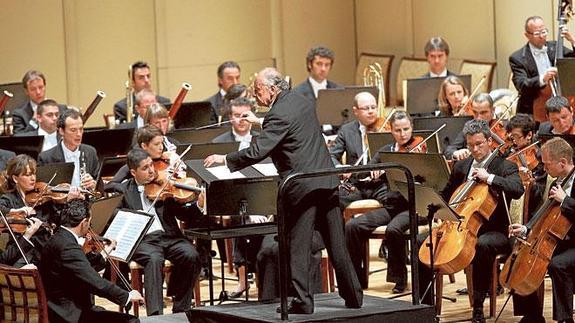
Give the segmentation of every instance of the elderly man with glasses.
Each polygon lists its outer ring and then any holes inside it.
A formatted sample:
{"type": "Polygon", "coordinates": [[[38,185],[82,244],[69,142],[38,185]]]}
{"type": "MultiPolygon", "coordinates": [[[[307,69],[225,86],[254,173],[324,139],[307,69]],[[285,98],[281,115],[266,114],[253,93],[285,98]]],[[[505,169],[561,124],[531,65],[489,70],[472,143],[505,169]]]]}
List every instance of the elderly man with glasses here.
{"type": "MultiPolygon", "coordinates": [[[[527,44],[512,54],[509,58],[510,67],[513,73],[513,82],[521,95],[518,102],[517,109],[517,113],[522,113],[533,114],[533,102],[538,97],[540,90],[544,88],[552,78],[557,75],[557,68],[552,66],[555,56],[556,46],[554,41],[547,41],[547,36],[549,33],[542,18],[538,16],[532,16],[526,19],[524,36],[529,40],[527,44]]],[[[571,43],[571,49],[575,43],[575,39],[571,33],[564,26],[561,33],[563,38],[571,43]]],[[[573,50],[567,48],[563,48],[564,56],[574,56],[573,50]]]]}

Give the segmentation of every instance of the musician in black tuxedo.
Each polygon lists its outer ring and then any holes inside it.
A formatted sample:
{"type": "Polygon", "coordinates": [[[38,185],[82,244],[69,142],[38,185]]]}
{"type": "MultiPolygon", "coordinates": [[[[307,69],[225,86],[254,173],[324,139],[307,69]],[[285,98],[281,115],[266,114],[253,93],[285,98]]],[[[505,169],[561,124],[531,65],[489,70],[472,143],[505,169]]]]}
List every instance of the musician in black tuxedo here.
{"type": "MultiPolygon", "coordinates": [[[[491,268],[497,254],[508,253],[510,248],[507,232],[509,224],[507,212],[508,205],[504,203],[518,198],[525,192],[518,173],[518,169],[516,165],[498,156],[494,157],[486,169],[484,165],[491,153],[490,145],[492,140],[490,129],[487,122],[483,120],[470,120],[465,126],[463,130],[470,153],[470,157],[456,162],[447,184],[440,194],[447,202],[459,186],[471,179],[486,184],[495,192],[494,196],[497,200],[497,206],[489,219],[484,221],[477,235],[476,252],[472,261],[473,267],[473,322],[485,322],[483,311],[483,303],[491,281],[491,268]]],[[[431,274],[429,268],[420,264],[420,279],[423,293],[431,278],[431,274]]]]}
{"type": "Polygon", "coordinates": [[[135,118],[130,122],[122,123],[116,127],[119,129],[124,129],[133,128],[138,129],[144,126],[145,122],[144,118],[146,114],[149,107],[153,104],[158,104],[158,96],[152,91],[146,88],[145,88],[134,94],[134,110],[136,114],[135,118]]]}
{"type": "Polygon", "coordinates": [[[446,40],[441,37],[431,37],[426,43],[424,47],[425,55],[429,65],[429,72],[423,75],[422,78],[444,77],[448,76],[457,75],[447,69],[448,57],[450,53],[450,48],[446,40]]]}
{"type": "Polygon", "coordinates": [[[573,109],[570,104],[568,99],[562,96],[551,96],[546,102],[545,107],[547,116],[549,120],[540,124],[537,135],[567,135],[572,134],[573,125],[574,121],[573,116],[573,109]]]}
{"type": "MultiPolygon", "coordinates": [[[[300,95],[288,90],[288,85],[279,72],[272,68],[267,68],[258,73],[255,83],[256,98],[261,105],[271,107],[263,122],[262,131],[255,141],[246,149],[226,155],[210,155],[203,161],[206,168],[215,164],[225,164],[232,172],[259,162],[270,155],[281,179],[285,179],[290,174],[334,167],[332,163],[323,138],[315,110],[311,102],[300,95]]],[[[357,308],[362,306],[363,296],[361,287],[353,269],[348,252],[343,239],[343,219],[338,206],[337,186],[339,181],[336,176],[301,179],[292,183],[286,190],[290,193],[283,197],[284,209],[288,212],[286,216],[290,243],[291,291],[295,297],[291,302],[289,312],[294,313],[308,314],[314,311],[313,298],[309,282],[312,236],[314,227],[321,232],[337,276],[339,292],[344,299],[347,307],[357,308]]],[[[257,119],[253,113],[250,118],[257,119]]]]}
{"type": "Polygon", "coordinates": [[[16,155],[14,152],[8,150],[0,149],[0,171],[6,169],[6,166],[9,160],[16,155]]]}
{"type": "MultiPolygon", "coordinates": [[[[538,16],[532,16],[527,18],[524,26],[525,30],[524,34],[528,41],[526,45],[511,54],[509,58],[509,62],[513,75],[512,80],[520,95],[517,105],[517,112],[522,113],[533,114],[533,102],[538,97],[539,93],[551,79],[557,75],[557,69],[551,66],[556,54],[556,42],[546,40],[549,33],[542,18],[538,16]]],[[[564,29],[562,33],[562,37],[571,43],[571,49],[563,47],[564,56],[568,57],[574,55],[572,48],[575,43],[575,39],[571,33],[564,29]]]]}
{"type": "MultiPolygon", "coordinates": [[[[573,322],[573,295],[575,291],[575,227],[572,226],[564,239],[559,241],[548,266],[548,272],[552,279],[553,301],[553,319],[559,322],[573,322]]],[[[561,214],[567,218],[571,223],[575,222],[575,190],[573,190],[573,178],[572,173],[575,168],[573,164],[573,149],[563,138],[552,138],[541,147],[542,160],[549,175],[558,179],[551,184],[548,197],[560,203],[561,214]]],[[[510,235],[527,237],[533,227],[540,219],[533,217],[526,225],[518,224],[509,225],[510,235]]],[[[524,322],[544,322],[543,317],[532,317],[524,316],[524,322]]],[[[531,307],[538,307],[536,303],[531,307]]]]}
{"type": "MultiPolygon", "coordinates": [[[[151,74],[150,67],[147,62],[139,61],[131,65],[131,86],[133,90],[132,102],[136,101],[135,94],[145,89],[152,91],[151,74]]],[[[121,123],[126,122],[127,100],[128,99],[124,98],[114,104],[114,113],[115,119],[121,123]]],[[[171,100],[165,97],[157,95],[156,97],[156,101],[166,107],[171,106],[171,100]]],[[[139,116],[137,111],[133,111],[135,117],[139,116]]]]}
{"type": "Polygon", "coordinates": [[[240,83],[241,71],[240,67],[238,63],[234,61],[226,61],[219,65],[217,71],[218,83],[219,91],[213,95],[205,100],[211,103],[212,109],[212,114],[210,120],[211,123],[215,123],[218,122],[218,116],[225,116],[225,112],[221,110],[224,106],[224,98],[232,85],[240,83]]]}
{"type": "Polygon", "coordinates": [[[56,146],[46,151],[41,152],[38,157],[38,165],[45,165],[53,163],[74,162],[75,166],[74,174],[72,180],[71,185],[94,191],[96,187],[96,179],[99,173],[99,161],[95,148],[82,142],[84,127],[81,114],[77,111],[73,109],[69,109],[60,115],[57,124],[59,133],[62,139],[56,146]],[[82,175],[82,168],[85,168],[86,173],[82,175]]]}
{"type": "Polygon", "coordinates": [[[154,222],[135,251],[132,260],[144,266],[144,286],[147,316],[163,314],[163,279],[162,270],[165,258],[170,260],[173,264],[170,282],[169,282],[167,294],[174,297],[173,313],[190,310],[193,286],[200,272],[199,256],[195,248],[184,236],[178,225],[176,218],[185,221],[192,221],[194,217],[201,216],[201,212],[195,204],[188,208],[169,198],[164,201],[159,201],[151,208],[152,202],[143,193],[144,185],[154,180],[156,175],[152,160],[146,151],[136,148],[129,152],[127,158],[128,166],[133,177],[122,184],[123,199],[119,207],[135,210],[140,210],[154,215],[154,222]]]}
{"type": "Polygon", "coordinates": [[[335,56],[334,52],[328,48],[320,46],[309,49],[306,58],[306,68],[309,74],[308,78],[292,89],[315,103],[318,95],[318,91],[322,89],[335,88],[340,88],[341,86],[334,82],[328,80],[329,73],[334,64],[335,56]]]}
{"type": "Polygon", "coordinates": [[[250,122],[245,119],[244,115],[252,111],[252,101],[245,97],[238,97],[230,102],[229,106],[229,110],[224,112],[228,115],[232,128],[228,131],[216,137],[212,140],[212,143],[219,143],[240,142],[239,149],[247,148],[252,140],[253,136],[256,136],[258,133],[252,129],[250,122]]]}
{"type": "MultiPolygon", "coordinates": [[[[132,301],[142,300],[140,293],[134,290],[128,291],[113,284],[99,275],[97,270],[101,270],[104,260],[100,254],[96,255],[89,261],[82,249],[81,244],[90,227],[91,217],[89,203],[84,200],[77,199],[68,202],[62,211],[62,223],[43,250],[43,255],[40,270],[48,303],[49,316],[50,322],[140,322],[136,317],[122,313],[107,311],[94,305],[92,295],[103,297],[119,305],[127,306],[132,301]]],[[[116,242],[113,242],[106,250],[110,253],[116,242]]]]}
{"type": "Polygon", "coordinates": [[[42,149],[41,151],[45,151],[50,149],[57,145],[61,138],[57,130],[57,123],[60,113],[60,109],[56,101],[50,99],[46,99],[39,103],[36,112],[36,120],[38,124],[37,128],[30,126],[23,132],[16,133],[15,136],[42,136],[44,137],[42,149]]]}

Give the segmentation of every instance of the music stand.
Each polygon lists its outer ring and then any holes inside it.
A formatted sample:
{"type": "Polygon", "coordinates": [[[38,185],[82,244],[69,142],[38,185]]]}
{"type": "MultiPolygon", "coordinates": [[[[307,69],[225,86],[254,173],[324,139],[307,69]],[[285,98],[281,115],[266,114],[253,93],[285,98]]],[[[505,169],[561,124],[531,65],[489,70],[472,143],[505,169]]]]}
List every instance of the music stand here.
{"type": "Polygon", "coordinates": [[[354,105],[354,97],[361,92],[368,92],[374,95],[377,101],[378,93],[379,93],[377,87],[353,86],[342,88],[334,88],[319,90],[316,105],[316,110],[320,124],[340,125],[353,120],[354,119],[352,109],[354,105]]]}
{"type": "MultiPolygon", "coordinates": [[[[443,155],[430,153],[426,154],[410,154],[394,152],[380,154],[380,163],[391,162],[406,166],[412,173],[416,182],[431,188],[437,191],[441,191],[447,183],[449,176],[449,171],[447,164],[443,155]]],[[[386,170],[386,175],[392,189],[397,190],[394,182],[406,180],[403,172],[399,172],[394,169],[386,170]]]]}
{"type": "Polygon", "coordinates": [[[558,71],[561,92],[563,96],[570,96],[575,95],[575,83],[573,79],[573,75],[575,75],[575,58],[558,58],[556,64],[558,71]]]}
{"type": "Polygon", "coordinates": [[[231,131],[231,127],[228,125],[225,126],[215,127],[212,128],[198,129],[189,128],[177,129],[166,135],[174,139],[183,144],[208,143],[218,136],[226,132],[231,131]]]}
{"type": "Polygon", "coordinates": [[[461,117],[419,117],[413,118],[413,130],[429,130],[433,131],[445,124],[447,125],[438,133],[440,148],[443,153],[449,144],[451,144],[462,130],[466,122],[473,118],[470,116],[463,116],[461,117]]]}
{"type": "MultiPolygon", "coordinates": [[[[423,78],[407,79],[406,82],[407,96],[405,102],[405,108],[409,113],[411,115],[416,115],[420,116],[434,114],[438,107],[438,94],[442,83],[448,77],[436,77],[432,78],[423,78]]],[[[470,90],[471,84],[471,75],[458,75],[457,77],[461,80],[467,89],[470,90]]]]}
{"type": "MultiPolygon", "coordinates": [[[[368,133],[368,139],[370,152],[372,158],[376,152],[384,146],[388,144],[394,143],[395,141],[391,133],[387,132],[383,132],[379,133],[368,133]]],[[[439,140],[437,134],[436,134],[426,142],[427,148],[427,153],[440,153],[439,148],[439,140]]],[[[419,136],[424,139],[433,133],[433,131],[425,130],[415,130],[412,132],[412,136],[419,136]]]]}
{"type": "Polygon", "coordinates": [[[96,234],[102,235],[112,216],[115,210],[118,206],[123,198],[123,194],[117,194],[112,196],[99,199],[91,203],[90,209],[91,213],[91,227],[96,234]]]}
{"type": "Polygon", "coordinates": [[[101,163],[97,181],[98,181],[105,177],[113,177],[118,171],[122,167],[126,164],[126,155],[121,157],[104,157],[101,163]]]}
{"type": "Polygon", "coordinates": [[[12,98],[8,100],[5,107],[5,111],[11,111],[18,107],[22,106],[29,101],[29,97],[27,96],[23,86],[22,87],[22,82],[16,82],[14,83],[10,83],[0,84],[0,97],[4,95],[3,92],[6,90],[13,94],[12,98]]]}
{"type": "MultiPolygon", "coordinates": [[[[238,150],[239,142],[230,142],[226,143],[212,143],[192,144],[190,150],[180,159],[184,160],[203,159],[213,154],[222,154],[224,155],[238,150]]],[[[184,145],[177,145],[176,152],[179,155],[184,151],[191,145],[186,144],[184,145]]]]}
{"type": "Polygon", "coordinates": [[[185,128],[193,128],[208,125],[213,121],[211,118],[213,113],[213,109],[210,102],[206,101],[199,102],[186,102],[181,104],[180,108],[174,117],[174,126],[176,129],[185,128]]]}
{"type": "Polygon", "coordinates": [[[73,162],[64,163],[54,163],[38,166],[36,170],[36,178],[37,182],[43,182],[48,183],[54,174],[56,174],[56,176],[52,181],[50,185],[54,186],[55,185],[63,183],[71,183],[72,178],[74,173],[75,167],[73,162]]]}
{"type": "Polygon", "coordinates": [[[135,128],[126,128],[124,129],[107,129],[91,130],[85,131],[82,138],[82,142],[92,146],[96,149],[99,159],[101,160],[106,157],[113,157],[121,155],[126,155],[128,151],[132,148],[135,128]]]}
{"type": "Polygon", "coordinates": [[[11,151],[18,155],[19,154],[26,154],[33,158],[33,159],[37,159],[40,152],[41,152],[43,145],[44,136],[0,136],[0,148],[11,151]]]}

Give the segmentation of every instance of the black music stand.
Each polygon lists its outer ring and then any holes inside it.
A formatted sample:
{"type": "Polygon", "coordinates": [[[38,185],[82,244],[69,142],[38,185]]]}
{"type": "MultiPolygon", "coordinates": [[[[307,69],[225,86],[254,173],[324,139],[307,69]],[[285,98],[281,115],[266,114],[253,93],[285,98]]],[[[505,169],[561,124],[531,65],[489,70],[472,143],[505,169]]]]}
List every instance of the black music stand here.
{"type": "Polygon", "coordinates": [[[125,155],[124,157],[104,157],[101,163],[99,172],[97,182],[101,180],[102,178],[107,177],[113,177],[118,171],[121,168],[127,163],[125,155]]]}
{"type": "Polygon", "coordinates": [[[548,134],[538,134],[538,140],[542,143],[543,143],[555,137],[558,137],[563,139],[569,143],[571,147],[575,147],[575,135],[568,134],[562,135],[564,134],[552,134],[546,133],[548,134]]]}
{"type": "MultiPolygon", "coordinates": [[[[430,153],[426,154],[411,154],[392,152],[380,154],[380,163],[397,163],[405,166],[413,173],[414,181],[431,188],[437,191],[441,191],[447,183],[449,176],[449,171],[447,164],[443,155],[430,153]]],[[[385,171],[392,189],[397,190],[394,186],[394,182],[401,181],[405,181],[405,177],[403,172],[399,172],[393,169],[385,171]]]]}
{"type": "Polygon", "coordinates": [[[181,105],[178,111],[174,117],[174,126],[176,129],[185,128],[194,128],[208,125],[214,120],[211,120],[213,110],[210,102],[206,101],[202,101],[200,102],[186,102],[181,105]]]}
{"type": "Polygon", "coordinates": [[[121,155],[126,155],[128,151],[132,148],[135,128],[126,128],[124,129],[102,129],[85,131],[82,138],[82,143],[93,146],[96,150],[100,161],[106,157],[113,157],[121,155]]]}
{"type": "Polygon", "coordinates": [[[556,64],[558,71],[561,92],[563,96],[571,96],[575,95],[575,83],[573,77],[575,74],[575,58],[558,58],[556,64]]]}
{"type": "MultiPolygon", "coordinates": [[[[222,154],[224,155],[238,150],[239,142],[230,142],[226,143],[212,143],[192,144],[190,150],[180,159],[184,160],[203,159],[213,154],[222,154]]],[[[182,145],[177,145],[176,152],[179,155],[191,145],[187,144],[182,145]]]]}
{"type": "Polygon", "coordinates": [[[90,206],[91,218],[91,227],[96,234],[102,235],[111,218],[115,212],[123,197],[123,194],[116,194],[111,196],[99,199],[92,202],[90,206]]]}
{"type": "MultiPolygon", "coordinates": [[[[376,152],[384,146],[388,144],[395,143],[395,141],[391,133],[387,132],[383,132],[379,133],[368,133],[368,139],[370,152],[372,158],[376,152]]],[[[439,148],[439,140],[437,134],[436,134],[426,142],[427,148],[428,153],[440,153],[439,148]]],[[[425,130],[415,130],[412,132],[412,136],[419,136],[424,139],[433,133],[433,131],[425,130]]]]}
{"type": "Polygon", "coordinates": [[[22,106],[29,101],[29,97],[27,96],[21,81],[20,82],[0,84],[0,96],[3,96],[3,91],[7,91],[13,94],[13,96],[7,103],[5,107],[5,111],[11,111],[18,107],[22,106]]]}
{"type": "MultiPolygon", "coordinates": [[[[277,214],[276,202],[279,177],[265,177],[252,167],[247,167],[239,171],[246,177],[230,179],[220,179],[203,166],[203,160],[187,160],[186,164],[189,170],[197,180],[201,180],[206,185],[206,211],[209,216],[238,216],[243,219],[250,214],[277,214]],[[218,201],[213,203],[209,201],[218,201]]],[[[242,225],[241,227],[213,228],[190,229],[185,231],[186,236],[196,239],[213,240],[272,234],[277,233],[277,227],[275,223],[264,224],[242,225]]],[[[213,286],[211,257],[208,258],[210,304],[213,305],[213,286]]],[[[222,263],[221,269],[222,281],[222,290],[219,297],[221,302],[229,299],[225,290],[224,267],[222,263]]]]}
{"type": "Polygon", "coordinates": [[[470,116],[464,116],[460,117],[429,117],[413,118],[413,126],[414,130],[429,130],[433,131],[445,124],[446,126],[438,133],[440,148],[443,153],[449,144],[451,144],[462,130],[466,122],[473,118],[470,116]]]}
{"type": "Polygon", "coordinates": [[[38,182],[43,182],[48,183],[54,174],[56,174],[50,185],[54,186],[55,185],[63,183],[71,183],[75,167],[73,162],[63,163],[53,163],[45,165],[38,166],[36,172],[36,177],[38,182]]]}
{"type": "Polygon", "coordinates": [[[361,92],[370,92],[377,100],[379,91],[376,87],[355,86],[351,87],[326,89],[319,91],[316,103],[316,110],[320,124],[340,125],[348,122],[354,120],[352,109],[354,105],[354,97],[361,92]]]}
{"type": "Polygon", "coordinates": [[[11,151],[18,155],[19,154],[26,154],[33,158],[33,159],[37,159],[40,152],[41,152],[43,145],[44,136],[0,136],[0,148],[11,151]]]}
{"type": "MultiPolygon", "coordinates": [[[[436,77],[432,78],[418,78],[406,80],[407,84],[407,93],[405,103],[405,108],[411,116],[418,115],[416,116],[435,115],[435,111],[438,111],[438,94],[442,83],[448,77],[436,77]]],[[[466,88],[471,92],[471,75],[458,75],[457,77],[461,79],[466,88]]]]}
{"type": "Polygon", "coordinates": [[[187,128],[177,129],[167,134],[169,137],[174,139],[183,144],[210,143],[213,139],[222,134],[226,132],[231,131],[231,127],[228,125],[223,126],[201,129],[187,128]]]}

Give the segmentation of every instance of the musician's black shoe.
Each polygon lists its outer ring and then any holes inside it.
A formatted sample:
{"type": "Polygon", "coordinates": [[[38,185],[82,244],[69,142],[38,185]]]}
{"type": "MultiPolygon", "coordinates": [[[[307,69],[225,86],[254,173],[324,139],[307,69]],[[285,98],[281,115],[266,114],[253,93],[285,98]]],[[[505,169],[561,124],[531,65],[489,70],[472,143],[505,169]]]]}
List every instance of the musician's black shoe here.
{"type": "Polygon", "coordinates": [[[392,290],[392,293],[395,294],[399,294],[404,292],[406,288],[406,287],[405,283],[396,283],[396,284],[392,290]]]}
{"type": "Polygon", "coordinates": [[[387,250],[384,243],[382,243],[379,250],[378,256],[385,261],[387,261],[387,250]]]}
{"type": "Polygon", "coordinates": [[[466,289],[465,287],[463,288],[457,289],[456,292],[458,295],[467,295],[468,293],[467,287],[466,289]]]}
{"type": "Polygon", "coordinates": [[[559,323],[574,323],[574,320],[572,319],[568,319],[566,320],[561,320],[557,322],[559,323]]]}
{"type": "Polygon", "coordinates": [[[546,322],[544,317],[540,315],[539,316],[527,315],[523,317],[522,318],[519,322],[520,323],[544,323],[546,322]]]}
{"type": "MultiPolygon", "coordinates": [[[[294,298],[288,305],[288,314],[313,314],[314,310],[313,306],[305,306],[298,298],[294,298]]],[[[277,313],[281,313],[281,307],[278,307],[276,310],[277,313]]]]}
{"type": "Polygon", "coordinates": [[[471,322],[474,323],[484,323],[486,322],[483,311],[483,308],[474,308],[473,310],[473,314],[471,322]]]}

